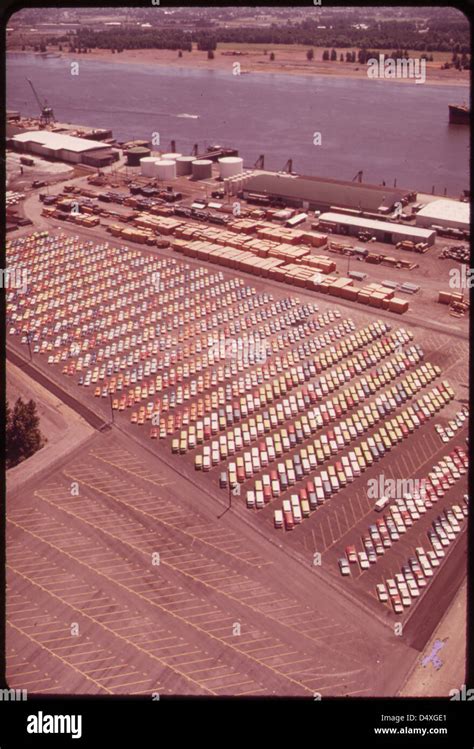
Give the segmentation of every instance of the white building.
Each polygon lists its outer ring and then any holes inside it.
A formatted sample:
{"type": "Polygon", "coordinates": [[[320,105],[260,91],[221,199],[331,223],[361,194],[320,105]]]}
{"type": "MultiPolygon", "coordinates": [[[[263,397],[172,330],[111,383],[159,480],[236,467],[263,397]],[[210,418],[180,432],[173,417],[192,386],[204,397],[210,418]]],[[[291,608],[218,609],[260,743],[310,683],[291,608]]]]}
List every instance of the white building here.
{"type": "Polygon", "coordinates": [[[43,130],[20,133],[13,136],[13,145],[16,150],[37,154],[46,157],[68,162],[79,163],[83,161],[84,156],[91,152],[95,152],[96,156],[101,150],[105,154],[110,152],[110,146],[101,142],[43,130]]]}
{"type": "Polygon", "coordinates": [[[422,228],[416,227],[402,223],[397,223],[368,219],[330,212],[320,214],[319,223],[322,229],[332,226],[336,228],[338,233],[343,232],[356,235],[362,231],[367,231],[381,242],[395,244],[401,241],[409,240],[416,243],[424,242],[431,246],[434,243],[436,235],[435,231],[422,228]]]}
{"type": "Polygon", "coordinates": [[[450,199],[439,199],[426,204],[416,215],[416,225],[422,227],[431,227],[432,225],[460,229],[468,231],[470,222],[470,208],[469,203],[462,202],[450,199]]]}

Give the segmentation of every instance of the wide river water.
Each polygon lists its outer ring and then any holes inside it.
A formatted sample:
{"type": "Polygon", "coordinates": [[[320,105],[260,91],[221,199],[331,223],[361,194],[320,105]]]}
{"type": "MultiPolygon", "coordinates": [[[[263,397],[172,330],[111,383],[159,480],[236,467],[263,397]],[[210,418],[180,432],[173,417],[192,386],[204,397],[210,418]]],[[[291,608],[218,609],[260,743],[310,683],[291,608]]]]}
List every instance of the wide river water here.
{"type": "Polygon", "coordinates": [[[394,185],[429,192],[444,193],[456,197],[469,186],[469,127],[448,125],[448,104],[469,102],[469,87],[371,80],[352,80],[322,76],[314,77],[261,73],[237,76],[230,72],[169,68],[162,66],[88,61],[86,56],[78,55],[79,75],[71,75],[71,59],[9,53],[7,60],[7,106],[26,115],[37,115],[38,107],[26,78],[31,78],[41,98],[46,98],[53,108],[58,121],[112,129],[117,140],[150,139],[153,132],[159,132],[163,149],[168,150],[172,139],[176,140],[177,150],[188,155],[194,143],[198,143],[200,151],[214,143],[237,148],[247,167],[251,167],[260,154],[265,154],[265,168],[279,171],[291,157],[295,173],[351,180],[360,169],[365,183],[394,185]],[[321,133],[321,145],[314,145],[315,134],[321,133]]]}

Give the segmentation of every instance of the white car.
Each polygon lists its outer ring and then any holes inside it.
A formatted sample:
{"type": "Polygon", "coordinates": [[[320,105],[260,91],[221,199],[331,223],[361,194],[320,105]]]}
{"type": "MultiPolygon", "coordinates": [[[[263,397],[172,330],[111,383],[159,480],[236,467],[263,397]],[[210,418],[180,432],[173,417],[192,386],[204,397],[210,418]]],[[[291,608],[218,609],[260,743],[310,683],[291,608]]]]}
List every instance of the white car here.
{"type": "Polygon", "coordinates": [[[407,584],[409,592],[410,595],[415,598],[420,596],[420,592],[418,587],[414,579],[407,579],[407,584]]]}
{"type": "Polygon", "coordinates": [[[346,558],[342,558],[338,560],[338,562],[341,574],[344,576],[350,576],[351,574],[350,566],[346,558]]]}
{"type": "MultiPolygon", "coordinates": [[[[440,562],[436,553],[432,550],[428,550],[427,552],[427,556],[430,563],[433,568],[440,566],[440,562]]],[[[443,554],[444,556],[444,551],[443,554]]]]}
{"type": "Polygon", "coordinates": [[[376,585],[376,589],[379,600],[383,603],[388,601],[388,593],[386,587],[383,583],[379,583],[376,585]]]}
{"type": "Polygon", "coordinates": [[[459,505],[453,505],[451,509],[451,510],[455,517],[461,523],[464,519],[464,515],[459,505]]]}
{"type": "Polygon", "coordinates": [[[358,556],[359,564],[362,570],[368,569],[370,567],[370,563],[366,552],[364,551],[360,551],[359,553],[358,551],[358,556]]]}

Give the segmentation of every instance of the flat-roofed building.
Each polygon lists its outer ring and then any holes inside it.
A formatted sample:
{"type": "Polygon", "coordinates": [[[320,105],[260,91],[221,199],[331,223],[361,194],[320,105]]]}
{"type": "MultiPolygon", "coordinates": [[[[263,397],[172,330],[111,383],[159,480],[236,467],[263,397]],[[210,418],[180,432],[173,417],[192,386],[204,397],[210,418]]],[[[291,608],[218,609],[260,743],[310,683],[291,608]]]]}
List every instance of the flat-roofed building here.
{"type": "Polygon", "coordinates": [[[416,225],[422,227],[427,227],[436,226],[460,229],[468,231],[470,223],[470,207],[469,203],[444,198],[429,202],[416,213],[416,225]]]}
{"type": "Polygon", "coordinates": [[[95,166],[94,159],[102,165],[110,164],[119,157],[112,149],[110,145],[101,143],[97,141],[43,130],[25,132],[14,135],[10,142],[15,150],[33,153],[44,157],[72,163],[86,163],[86,158],[90,164],[95,166]]]}
{"type": "Polygon", "coordinates": [[[393,210],[396,203],[415,199],[415,194],[401,189],[316,177],[299,176],[290,174],[265,172],[250,177],[245,183],[243,190],[244,200],[250,194],[261,195],[273,199],[278,198],[287,205],[303,208],[305,210],[328,210],[340,208],[352,210],[358,212],[367,212],[385,214],[389,213],[393,210]]]}
{"type": "Polygon", "coordinates": [[[436,232],[432,230],[386,221],[381,221],[328,212],[323,214],[319,218],[319,224],[322,229],[331,228],[337,233],[343,233],[356,235],[360,232],[366,232],[375,237],[378,241],[386,243],[395,244],[399,242],[408,240],[417,243],[424,242],[431,245],[435,242],[436,232]]]}

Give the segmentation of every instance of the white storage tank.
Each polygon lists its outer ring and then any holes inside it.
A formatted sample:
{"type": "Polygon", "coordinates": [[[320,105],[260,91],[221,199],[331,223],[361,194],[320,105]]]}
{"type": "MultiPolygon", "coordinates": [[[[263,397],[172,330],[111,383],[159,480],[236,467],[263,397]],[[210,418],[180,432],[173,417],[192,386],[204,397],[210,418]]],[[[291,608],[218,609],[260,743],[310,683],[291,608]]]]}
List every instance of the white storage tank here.
{"type": "Polygon", "coordinates": [[[207,159],[200,159],[198,160],[194,160],[192,164],[192,171],[193,179],[198,180],[204,179],[208,179],[212,177],[212,161],[207,159]]]}
{"type": "Polygon", "coordinates": [[[177,177],[178,176],[190,175],[192,172],[192,165],[196,158],[192,156],[179,156],[176,160],[177,177]]]}
{"type": "Polygon", "coordinates": [[[145,157],[140,159],[140,168],[142,176],[148,176],[150,177],[155,175],[155,165],[158,160],[154,157],[145,157]]]}
{"type": "Polygon", "coordinates": [[[160,180],[166,181],[171,180],[176,178],[176,162],[172,160],[168,160],[160,159],[155,162],[155,167],[154,175],[160,180]]]}
{"type": "Polygon", "coordinates": [[[218,160],[220,174],[220,178],[223,179],[226,177],[231,177],[242,173],[243,169],[243,159],[239,157],[223,157],[218,160]]]}
{"type": "Polygon", "coordinates": [[[171,152],[169,153],[165,153],[161,155],[161,159],[164,160],[175,160],[183,156],[182,155],[181,153],[171,152]]]}

